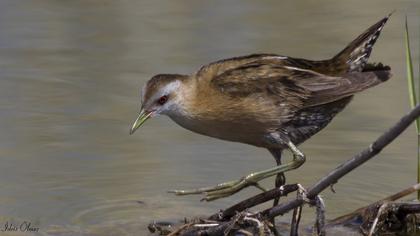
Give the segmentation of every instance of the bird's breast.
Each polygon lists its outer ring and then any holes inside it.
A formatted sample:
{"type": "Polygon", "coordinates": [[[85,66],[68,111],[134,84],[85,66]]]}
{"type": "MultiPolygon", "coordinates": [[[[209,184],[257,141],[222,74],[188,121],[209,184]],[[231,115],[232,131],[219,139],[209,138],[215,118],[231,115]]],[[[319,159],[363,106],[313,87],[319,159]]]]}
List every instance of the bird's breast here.
{"type": "Polygon", "coordinates": [[[204,135],[224,140],[244,143],[256,146],[264,146],[265,141],[264,136],[267,132],[268,127],[263,124],[256,124],[255,122],[240,120],[228,120],[205,118],[197,118],[182,116],[173,115],[169,117],[178,124],[183,127],[191,131],[204,135]]]}

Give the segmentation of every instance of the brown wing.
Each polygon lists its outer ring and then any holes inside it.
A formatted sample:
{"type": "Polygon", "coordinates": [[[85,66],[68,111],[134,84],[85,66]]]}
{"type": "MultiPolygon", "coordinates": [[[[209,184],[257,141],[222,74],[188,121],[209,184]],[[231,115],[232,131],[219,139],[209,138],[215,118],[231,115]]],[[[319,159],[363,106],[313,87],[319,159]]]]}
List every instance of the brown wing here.
{"type": "Polygon", "coordinates": [[[250,55],[230,58],[217,61],[204,66],[198,70],[199,71],[195,74],[199,77],[204,78],[212,78],[221,74],[229,70],[231,70],[246,64],[269,60],[273,63],[278,63],[282,64],[283,60],[287,60],[289,58],[287,57],[275,54],[252,54],[250,55]]]}
{"type": "Polygon", "coordinates": [[[391,75],[389,71],[354,72],[338,77],[328,76],[309,70],[292,67],[273,64],[250,63],[231,70],[227,71],[212,79],[211,83],[221,92],[232,97],[246,97],[251,96],[262,97],[266,99],[272,99],[277,103],[285,103],[298,109],[332,102],[348,96],[378,84],[388,79],[391,75]]]}
{"type": "Polygon", "coordinates": [[[316,72],[334,76],[343,74],[343,70],[337,69],[340,65],[337,65],[330,60],[319,60],[317,61],[298,58],[289,57],[275,54],[252,54],[250,55],[230,58],[217,61],[204,66],[200,68],[196,74],[197,77],[201,79],[211,79],[222,74],[227,71],[235,69],[242,66],[247,66],[247,64],[255,63],[276,65],[281,66],[288,66],[311,70],[316,72]]]}

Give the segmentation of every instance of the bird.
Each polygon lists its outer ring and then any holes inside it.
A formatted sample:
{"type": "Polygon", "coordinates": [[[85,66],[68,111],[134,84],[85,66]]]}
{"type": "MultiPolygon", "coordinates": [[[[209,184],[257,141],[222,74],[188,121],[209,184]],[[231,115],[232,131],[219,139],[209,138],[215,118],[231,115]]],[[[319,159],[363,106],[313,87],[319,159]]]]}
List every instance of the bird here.
{"type": "Polygon", "coordinates": [[[367,63],[372,49],[391,13],[367,29],[332,58],[324,60],[311,60],[291,57],[270,53],[260,53],[224,59],[204,65],[196,73],[186,74],[156,74],[141,89],[141,110],[130,130],[131,135],[148,119],[161,115],[167,115],[176,123],[186,129],[204,135],[228,141],[247,144],[268,150],[276,160],[276,165],[268,169],[252,173],[235,180],[208,187],[189,190],[176,190],[170,191],[178,195],[195,194],[204,194],[203,200],[209,201],[230,196],[249,186],[253,186],[263,189],[257,182],[276,175],[275,186],[280,187],[286,183],[284,172],[296,169],[304,163],[306,158],[298,146],[327,126],[335,116],[347,106],[355,94],[386,81],[392,76],[390,67],[381,63],[367,63]],[[293,157],[290,162],[282,163],[283,150],[289,150],[293,157]]]}

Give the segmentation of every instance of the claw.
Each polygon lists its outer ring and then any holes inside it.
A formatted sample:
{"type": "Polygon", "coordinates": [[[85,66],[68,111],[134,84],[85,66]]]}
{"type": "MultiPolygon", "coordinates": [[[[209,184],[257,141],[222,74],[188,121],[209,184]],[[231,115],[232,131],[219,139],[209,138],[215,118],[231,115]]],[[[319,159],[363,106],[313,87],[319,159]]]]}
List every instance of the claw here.
{"type": "Polygon", "coordinates": [[[185,190],[169,190],[166,192],[170,193],[174,193],[176,195],[185,195],[190,194],[185,190]]]}

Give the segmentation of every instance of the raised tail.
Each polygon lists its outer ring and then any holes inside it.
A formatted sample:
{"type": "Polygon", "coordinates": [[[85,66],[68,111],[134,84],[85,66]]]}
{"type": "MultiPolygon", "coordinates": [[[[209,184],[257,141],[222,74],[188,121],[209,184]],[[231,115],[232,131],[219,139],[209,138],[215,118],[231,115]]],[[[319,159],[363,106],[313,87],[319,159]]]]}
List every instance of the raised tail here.
{"type": "Polygon", "coordinates": [[[384,25],[385,25],[392,13],[386,17],[380,20],[380,21],[373,25],[360,35],[354,40],[345,48],[335,56],[332,60],[335,64],[340,66],[340,67],[344,66],[343,70],[346,72],[358,72],[363,71],[366,65],[374,44],[379,36],[384,25]]]}

